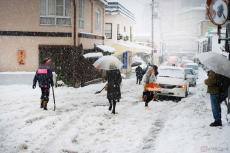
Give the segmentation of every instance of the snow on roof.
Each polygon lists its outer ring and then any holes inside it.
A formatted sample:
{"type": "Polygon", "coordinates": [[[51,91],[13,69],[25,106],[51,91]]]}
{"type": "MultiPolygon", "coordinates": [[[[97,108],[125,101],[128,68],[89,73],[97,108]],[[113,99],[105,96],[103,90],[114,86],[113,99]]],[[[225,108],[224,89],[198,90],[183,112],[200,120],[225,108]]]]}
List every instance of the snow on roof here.
{"type": "Polygon", "coordinates": [[[112,53],[116,50],[114,48],[109,46],[103,45],[96,45],[96,47],[106,52],[108,52],[112,53]]]}
{"type": "Polygon", "coordinates": [[[173,66],[160,66],[159,69],[169,69],[180,70],[184,70],[184,68],[173,66]]]}
{"type": "Polygon", "coordinates": [[[95,58],[102,57],[104,55],[100,52],[95,52],[91,53],[89,53],[82,55],[86,58],[95,58]]]}
{"type": "Polygon", "coordinates": [[[198,64],[196,63],[187,63],[184,65],[189,65],[198,66],[198,64]]]}
{"type": "Polygon", "coordinates": [[[197,39],[197,42],[201,42],[208,41],[208,38],[204,37],[206,38],[201,38],[197,39]]]}
{"type": "Polygon", "coordinates": [[[124,43],[119,42],[118,44],[122,45],[126,47],[135,49],[136,50],[140,50],[137,52],[144,52],[150,54],[152,50],[152,48],[147,46],[140,45],[135,43],[129,42],[122,42],[124,43]]]}
{"type": "Polygon", "coordinates": [[[93,33],[87,32],[79,32],[79,34],[83,34],[96,36],[102,37],[102,35],[98,35],[93,33]]]}

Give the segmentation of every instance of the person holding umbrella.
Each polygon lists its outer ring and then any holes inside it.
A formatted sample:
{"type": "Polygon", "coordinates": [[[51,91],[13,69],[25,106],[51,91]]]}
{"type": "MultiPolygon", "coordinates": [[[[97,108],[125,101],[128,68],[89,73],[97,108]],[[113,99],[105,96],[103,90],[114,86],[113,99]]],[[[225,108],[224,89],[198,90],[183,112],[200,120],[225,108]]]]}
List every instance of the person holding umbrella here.
{"type": "Polygon", "coordinates": [[[95,64],[93,64],[95,68],[103,70],[106,70],[106,77],[107,83],[105,87],[101,90],[95,93],[97,94],[101,92],[102,90],[106,88],[107,90],[107,98],[109,102],[109,108],[110,112],[112,109],[112,113],[115,114],[116,102],[120,102],[119,101],[121,98],[120,86],[122,81],[120,70],[123,64],[122,63],[119,59],[114,56],[103,56],[93,63],[95,64]]]}
{"type": "Polygon", "coordinates": [[[197,58],[198,58],[200,63],[205,66],[205,68],[209,70],[208,73],[208,77],[205,81],[204,83],[208,86],[208,88],[207,92],[210,93],[211,106],[214,119],[214,122],[210,124],[211,127],[216,126],[222,126],[221,115],[221,102],[223,102],[227,96],[228,94],[228,90],[230,83],[229,84],[230,72],[230,62],[226,57],[221,54],[213,52],[207,52],[199,54],[198,53],[197,58]]]}
{"type": "Polygon", "coordinates": [[[110,112],[112,109],[112,113],[115,114],[116,102],[119,102],[121,97],[120,85],[122,81],[121,73],[120,72],[114,64],[111,64],[110,66],[110,70],[107,71],[107,76],[106,78],[108,82],[107,85],[107,98],[109,102],[109,108],[110,112]]]}
{"type": "Polygon", "coordinates": [[[229,85],[229,78],[223,76],[214,72],[215,71],[210,70],[209,72],[208,70],[208,77],[205,81],[204,83],[208,86],[207,92],[210,94],[211,106],[214,119],[214,122],[210,124],[211,127],[222,126],[221,113],[221,103],[226,99],[229,85]]]}
{"type": "Polygon", "coordinates": [[[38,81],[39,86],[41,89],[41,103],[40,108],[44,108],[44,110],[47,110],[47,105],[49,100],[50,86],[54,86],[52,70],[50,68],[51,63],[51,59],[50,58],[46,58],[42,61],[42,65],[37,69],[33,82],[33,86],[31,87],[35,90],[37,81],[38,81]]]}

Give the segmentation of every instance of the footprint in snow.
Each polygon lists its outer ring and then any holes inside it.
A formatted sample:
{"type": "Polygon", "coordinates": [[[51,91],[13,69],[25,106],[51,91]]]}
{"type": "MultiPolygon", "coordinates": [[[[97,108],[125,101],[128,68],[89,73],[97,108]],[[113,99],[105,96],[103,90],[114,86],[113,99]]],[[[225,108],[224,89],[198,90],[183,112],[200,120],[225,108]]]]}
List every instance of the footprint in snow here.
{"type": "Polygon", "coordinates": [[[79,153],[79,152],[66,149],[62,149],[61,153],[79,153]]]}
{"type": "Polygon", "coordinates": [[[31,124],[36,121],[38,121],[44,119],[44,117],[42,116],[38,117],[35,117],[31,119],[26,120],[25,123],[27,124],[31,124]]]}

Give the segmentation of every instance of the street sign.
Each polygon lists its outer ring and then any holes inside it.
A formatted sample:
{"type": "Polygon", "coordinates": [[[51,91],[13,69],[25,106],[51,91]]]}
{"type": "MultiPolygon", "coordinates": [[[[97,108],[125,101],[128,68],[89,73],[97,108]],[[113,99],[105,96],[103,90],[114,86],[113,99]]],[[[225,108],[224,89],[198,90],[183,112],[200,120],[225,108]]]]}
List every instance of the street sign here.
{"type": "Polygon", "coordinates": [[[127,51],[123,53],[122,60],[123,64],[123,68],[126,69],[128,68],[128,52],[127,51]]]}
{"type": "Polygon", "coordinates": [[[213,24],[218,25],[216,26],[220,26],[224,24],[225,24],[228,18],[228,4],[227,0],[207,0],[206,3],[206,7],[207,15],[213,24]]]}

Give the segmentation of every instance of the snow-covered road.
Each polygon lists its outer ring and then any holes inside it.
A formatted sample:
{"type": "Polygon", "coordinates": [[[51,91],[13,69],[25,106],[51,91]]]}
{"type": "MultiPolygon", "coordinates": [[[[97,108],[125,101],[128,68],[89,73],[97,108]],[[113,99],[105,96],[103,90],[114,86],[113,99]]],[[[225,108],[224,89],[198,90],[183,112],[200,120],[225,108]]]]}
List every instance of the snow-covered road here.
{"type": "MultiPolygon", "coordinates": [[[[179,104],[171,101],[155,102],[151,102],[148,109],[145,108],[141,98],[143,87],[135,84],[135,79],[131,79],[123,80],[122,91],[122,99],[117,105],[117,110],[118,114],[112,115],[108,110],[108,102],[106,98],[106,92],[95,95],[96,91],[103,87],[103,84],[92,85],[82,88],[73,88],[61,87],[55,89],[57,107],[56,112],[52,111],[53,107],[52,98],[48,105],[49,111],[44,111],[39,108],[39,101],[40,93],[39,89],[32,90],[30,86],[20,85],[0,86],[0,153],[15,153],[19,152],[38,153],[196,153],[205,152],[210,153],[230,153],[230,127],[226,122],[225,118],[226,110],[223,104],[223,122],[224,126],[221,128],[210,128],[208,123],[212,122],[212,117],[208,95],[206,93],[206,88],[202,83],[204,77],[201,77],[197,87],[191,89],[191,93],[188,98],[183,99],[179,104]]],[[[200,75],[204,75],[203,71],[200,75]]]]}

